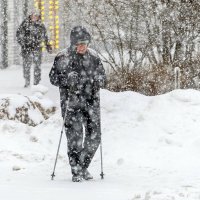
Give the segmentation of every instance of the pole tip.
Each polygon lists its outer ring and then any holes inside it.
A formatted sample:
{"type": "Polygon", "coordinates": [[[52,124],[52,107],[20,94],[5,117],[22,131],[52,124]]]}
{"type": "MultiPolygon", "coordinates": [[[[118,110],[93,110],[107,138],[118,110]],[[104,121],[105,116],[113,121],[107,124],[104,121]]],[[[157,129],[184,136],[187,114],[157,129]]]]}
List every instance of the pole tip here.
{"type": "Polygon", "coordinates": [[[53,174],[55,173],[51,174],[51,180],[54,180],[55,174],[53,174]]]}
{"type": "Polygon", "coordinates": [[[103,178],[104,180],[104,175],[105,175],[102,171],[100,175],[102,180],[103,178]]]}

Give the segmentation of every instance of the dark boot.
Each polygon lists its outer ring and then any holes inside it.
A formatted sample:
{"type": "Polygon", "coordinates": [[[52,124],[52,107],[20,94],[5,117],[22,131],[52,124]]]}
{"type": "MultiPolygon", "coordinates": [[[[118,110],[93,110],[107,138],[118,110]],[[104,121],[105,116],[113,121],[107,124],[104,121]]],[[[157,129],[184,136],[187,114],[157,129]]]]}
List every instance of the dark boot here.
{"type": "Polygon", "coordinates": [[[24,88],[26,88],[30,86],[30,81],[26,80],[25,79],[25,83],[24,88]]]}
{"type": "Polygon", "coordinates": [[[85,170],[84,168],[83,173],[83,179],[88,180],[94,179],[93,178],[93,177],[86,168],[85,170]]]}
{"type": "Polygon", "coordinates": [[[83,179],[82,168],[78,163],[75,167],[74,165],[71,169],[72,171],[72,181],[75,182],[81,182],[83,179]]]}
{"type": "Polygon", "coordinates": [[[75,182],[81,182],[83,179],[82,175],[78,174],[74,174],[72,177],[72,181],[75,182]]]}

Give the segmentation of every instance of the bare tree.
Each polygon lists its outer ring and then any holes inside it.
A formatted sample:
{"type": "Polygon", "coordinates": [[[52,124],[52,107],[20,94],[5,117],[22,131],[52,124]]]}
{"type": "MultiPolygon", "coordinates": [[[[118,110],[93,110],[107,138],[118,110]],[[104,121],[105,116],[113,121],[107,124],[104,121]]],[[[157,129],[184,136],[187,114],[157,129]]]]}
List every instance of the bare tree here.
{"type": "MultiPolygon", "coordinates": [[[[101,1],[95,0],[79,0],[73,1],[68,0],[68,8],[71,15],[70,21],[75,25],[77,21],[89,28],[95,38],[93,46],[97,49],[104,61],[111,67],[113,71],[127,73],[138,68],[150,68],[153,74],[155,68],[156,73],[164,71],[157,68],[165,68],[167,76],[171,73],[173,78],[173,72],[175,67],[180,67],[183,78],[182,83],[183,88],[194,87],[194,79],[198,76],[200,69],[199,49],[200,19],[200,2],[197,0],[105,0],[101,1]]],[[[164,90],[171,89],[173,83],[167,87],[163,84],[170,84],[171,79],[162,82],[164,90]]]]}
{"type": "Polygon", "coordinates": [[[0,2],[1,16],[2,14],[1,18],[2,16],[1,32],[2,36],[1,41],[1,48],[2,46],[1,50],[2,62],[0,68],[2,68],[3,69],[8,67],[8,7],[7,0],[3,0],[0,2]]]}

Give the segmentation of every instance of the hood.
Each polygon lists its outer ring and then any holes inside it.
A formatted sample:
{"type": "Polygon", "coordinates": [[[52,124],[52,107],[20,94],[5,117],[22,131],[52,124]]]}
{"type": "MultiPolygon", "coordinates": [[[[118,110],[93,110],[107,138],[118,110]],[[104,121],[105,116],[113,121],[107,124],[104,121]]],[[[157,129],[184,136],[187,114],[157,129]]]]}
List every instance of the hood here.
{"type": "Polygon", "coordinates": [[[77,26],[73,28],[71,32],[70,37],[71,46],[73,46],[79,43],[85,43],[89,44],[91,41],[91,36],[89,32],[82,26],[77,26]]]}

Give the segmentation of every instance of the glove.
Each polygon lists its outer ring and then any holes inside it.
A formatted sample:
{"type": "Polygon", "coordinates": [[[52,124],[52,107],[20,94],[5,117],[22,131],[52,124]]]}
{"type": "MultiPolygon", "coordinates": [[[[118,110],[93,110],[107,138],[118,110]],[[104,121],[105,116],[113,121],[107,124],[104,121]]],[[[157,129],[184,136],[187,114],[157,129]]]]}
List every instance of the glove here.
{"type": "Polygon", "coordinates": [[[77,90],[77,88],[79,81],[79,76],[77,72],[73,71],[74,72],[70,72],[68,75],[68,80],[67,80],[69,88],[72,90],[77,90]]]}
{"type": "Polygon", "coordinates": [[[49,44],[47,44],[46,47],[48,53],[52,54],[53,49],[51,45],[49,44]]]}
{"type": "Polygon", "coordinates": [[[59,85],[62,87],[66,87],[68,85],[67,82],[67,75],[65,74],[60,74],[58,75],[59,85]]]}
{"type": "Polygon", "coordinates": [[[101,88],[104,87],[105,83],[104,78],[101,76],[95,76],[94,78],[93,87],[95,91],[97,91],[101,88]]]}

